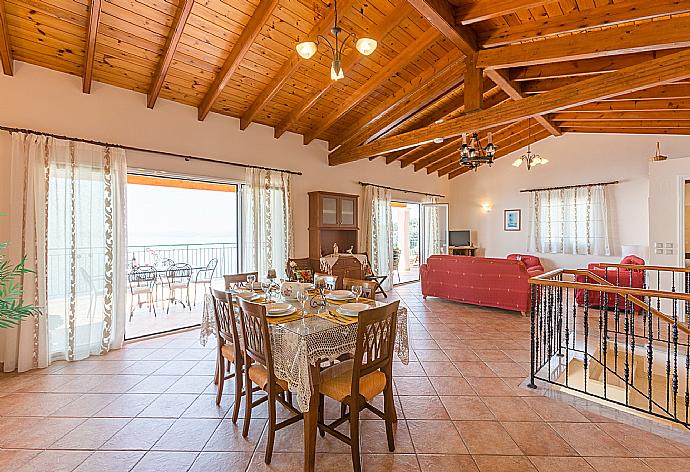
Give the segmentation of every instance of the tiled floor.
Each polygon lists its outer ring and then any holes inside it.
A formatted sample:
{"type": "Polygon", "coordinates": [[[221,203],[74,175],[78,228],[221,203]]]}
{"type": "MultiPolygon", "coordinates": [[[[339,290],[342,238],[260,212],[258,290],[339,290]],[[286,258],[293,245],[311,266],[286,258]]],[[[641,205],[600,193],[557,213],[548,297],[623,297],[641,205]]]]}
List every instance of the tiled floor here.
{"type": "MultiPolygon", "coordinates": [[[[410,309],[410,334],[415,355],[409,365],[395,364],[398,417],[395,455],[387,452],[384,423],[366,414],[362,427],[363,465],[369,471],[634,471],[690,471],[690,447],[541,396],[518,386],[527,375],[529,321],[516,314],[421,298],[418,284],[402,286],[394,291],[410,309]]],[[[277,470],[295,472],[301,469],[301,422],[278,432],[272,464],[269,468],[262,463],[265,446],[265,409],[254,413],[248,439],[241,438],[240,427],[226,418],[234,399],[228,394],[219,409],[215,406],[212,381],[214,358],[212,346],[200,347],[197,332],[188,332],[131,344],[104,357],[71,364],[59,363],[38,372],[0,376],[0,470],[5,471],[240,471],[277,470]]],[[[351,469],[348,447],[331,438],[318,439],[317,470],[343,472],[351,469]]],[[[332,415],[338,407],[330,403],[326,414],[332,415]]]]}

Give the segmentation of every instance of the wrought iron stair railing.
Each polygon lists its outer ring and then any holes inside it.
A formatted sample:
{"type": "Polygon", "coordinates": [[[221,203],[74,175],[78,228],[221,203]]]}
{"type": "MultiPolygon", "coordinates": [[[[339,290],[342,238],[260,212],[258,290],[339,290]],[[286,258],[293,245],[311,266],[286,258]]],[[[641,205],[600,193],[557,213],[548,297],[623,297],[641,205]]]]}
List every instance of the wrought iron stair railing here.
{"type": "Polygon", "coordinates": [[[535,388],[537,380],[560,386],[581,395],[593,397],[678,423],[690,429],[690,269],[669,267],[600,264],[589,270],[556,270],[531,279],[532,290],[530,386],[535,388]]]}

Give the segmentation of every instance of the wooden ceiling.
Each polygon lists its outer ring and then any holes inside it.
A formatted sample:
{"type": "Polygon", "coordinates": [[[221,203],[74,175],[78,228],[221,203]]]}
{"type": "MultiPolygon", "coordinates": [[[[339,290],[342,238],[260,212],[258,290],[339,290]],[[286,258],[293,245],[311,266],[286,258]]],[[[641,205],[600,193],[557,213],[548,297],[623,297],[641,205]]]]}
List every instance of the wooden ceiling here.
{"type": "Polygon", "coordinates": [[[549,136],[572,132],[690,134],[690,48],[690,4],[690,0],[365,0],[339,0],[340,26],[361,36],[373,37],[380,45],[371,56],[361,56],[352,46],[344,51],[345,80],[330,81],[330,56],[322,50],[310,60],[303,60],[295,53],[294,44],[329,32],[334,16],[330,0],[0,0],[0,60],[4,73],[12,76],[14,59],[83,77],[83,91],[90,94],[93,80],[144,93],[150,109],[162,98],[197,107],[200,121],[211,111],[239,118],[242,130],[254,122],[274,127],[276,138],[288,130],[303,135],[305,144],[317,138],[329,142],[331,166],[368,158],[453,178],[467,171],[457,164],[459,137],[463,132],[492,131],[501,156],[549,136]]]}

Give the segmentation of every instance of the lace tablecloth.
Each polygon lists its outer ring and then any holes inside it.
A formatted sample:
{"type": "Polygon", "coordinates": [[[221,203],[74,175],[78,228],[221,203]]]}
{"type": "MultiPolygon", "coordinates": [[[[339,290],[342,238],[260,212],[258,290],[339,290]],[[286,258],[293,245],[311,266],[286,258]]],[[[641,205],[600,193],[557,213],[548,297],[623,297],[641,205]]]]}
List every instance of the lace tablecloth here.
{"type": "MultiPolygon", "coordinates": [[[[279,377],[287,381],[290,389],[297,394],[297,405],[301,411],[308,411],[312,389],[310,374],[310,366],[325,361],[331,361],[346,353],[354,353],[356,345],[357,323],[346,325],[337,324],[316,316],[284,324],[270,325],[275,374],[279,377]]],[[[398,312],[395,348],[398,358],[406,365],[409,361],[408,318],[406,308],[400,308],[398,312]]],[[[215,326],[212,301],[209,294],[206,301],[202,317],[200,343],[205,346],[209,336],[215,333],[215,326]]]]}

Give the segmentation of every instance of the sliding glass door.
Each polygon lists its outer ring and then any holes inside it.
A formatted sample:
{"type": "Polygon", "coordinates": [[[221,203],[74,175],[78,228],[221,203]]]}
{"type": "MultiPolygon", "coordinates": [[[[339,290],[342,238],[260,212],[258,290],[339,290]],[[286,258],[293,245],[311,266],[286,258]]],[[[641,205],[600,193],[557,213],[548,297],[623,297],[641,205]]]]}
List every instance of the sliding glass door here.
{"type": "Polygon", "coordinates": [[[422,204],[421,207],[421,263],[425,263],[428,257],[435,254],[448,254],[448,204],[422,204]]]}
{"type": "Polygon", "coordinates": [[[392,275],[394,284],[411,282],[419,280],[420,243],[420,205],[417,203],[394,201],[391,204],[393,227],[393,270],[392,275]]]}

